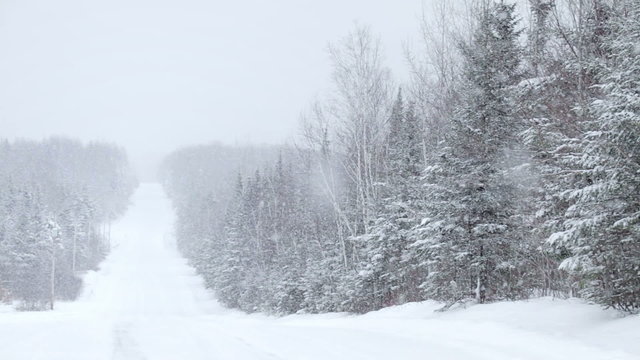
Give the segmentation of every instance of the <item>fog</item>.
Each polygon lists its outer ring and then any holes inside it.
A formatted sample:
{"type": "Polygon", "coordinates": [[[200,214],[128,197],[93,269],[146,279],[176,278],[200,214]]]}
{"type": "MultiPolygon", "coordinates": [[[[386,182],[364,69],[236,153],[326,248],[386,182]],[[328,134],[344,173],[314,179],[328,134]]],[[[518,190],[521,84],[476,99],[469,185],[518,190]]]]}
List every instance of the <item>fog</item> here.
{"type": "Polygon", "coordinates": [[[338,41],[358,24],[370,26],[375,34],[381,34],[388,64],[399,78],[406,73],[403,44],[418,35],[421,0],[384,1],[348,0],[309,1],[291,0],[268,1],[140,0],[87,1],[81,0],[2,0],[0,7],[0,127],[3,138],[40,138],[59,135],[114,142],[126,148],[142,180],[153,180],[158,161],[170,151],[184,145],[217,141],[227,143],[277,143],[289,140],[298,130],[298,114],[329,86],[331,68],[326,50],[328,43],[338,41]]]}

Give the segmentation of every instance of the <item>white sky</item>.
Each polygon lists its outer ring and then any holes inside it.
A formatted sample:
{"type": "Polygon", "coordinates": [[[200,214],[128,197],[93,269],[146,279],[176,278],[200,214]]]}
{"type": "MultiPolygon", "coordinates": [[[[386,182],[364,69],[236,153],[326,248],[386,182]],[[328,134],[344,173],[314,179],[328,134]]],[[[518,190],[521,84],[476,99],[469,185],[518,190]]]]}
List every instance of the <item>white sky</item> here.
{"type": "Polygon", "coordinates": [[[328,42],[337,41],[353,29],[355,23],[370,25],[374,33],[381,34],[388,64],[399,75],[407,71],[401,49],[404,41],[418,36],[418,16],[423,7],[420,0],[88,0],[0,0],[0,138],[41,138],[53,135],[66,135],[88,140],[106,140],[124,145],[144,178],[162,155],[180,146],[215,141],[230,143],[262,142],[277,143],[292,137],[298,130],[298,114],[316,97],[329,86],[330,65],[326,50],[328,42]]]}

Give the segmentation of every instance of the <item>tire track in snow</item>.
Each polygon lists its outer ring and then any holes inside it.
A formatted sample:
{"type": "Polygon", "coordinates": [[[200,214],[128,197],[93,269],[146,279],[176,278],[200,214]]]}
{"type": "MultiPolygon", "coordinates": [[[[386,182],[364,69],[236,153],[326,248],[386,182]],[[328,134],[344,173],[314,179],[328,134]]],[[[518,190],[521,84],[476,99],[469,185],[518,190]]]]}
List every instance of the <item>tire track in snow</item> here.
{"type": "Polygon", "coordinates": [[[147,358],[142,354],[138,348],[138,344],[130,334],[131,324],[127,323],[119,323],[114,326],[113,333],[113,353],[112,360],[147,360],[147,358]]]}

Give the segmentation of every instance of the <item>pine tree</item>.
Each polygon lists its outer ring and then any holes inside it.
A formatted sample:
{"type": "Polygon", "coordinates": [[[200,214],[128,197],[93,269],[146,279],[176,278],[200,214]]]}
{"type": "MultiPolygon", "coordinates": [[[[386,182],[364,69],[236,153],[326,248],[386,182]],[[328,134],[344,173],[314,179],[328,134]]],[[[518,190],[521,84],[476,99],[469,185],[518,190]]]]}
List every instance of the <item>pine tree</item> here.
{"type": "Polygon", "coordinates": [[[355,311],[363,312],[391,305],[419,299],[417,288],[420,281],[415,265],[415,258],[407,256],[408,247],[411,242],[411,230],[415,224],[421,192],[419,182],[423,160],[421,148],[422,139],[418,119],[415,114],[413,104],[405,105],[400,90],[389,119],[389,133],[387,141],[387,174],[383,192],[385,196],[381,201],[378,218],[367,234],[360,236],[358,241],[363,243],[360,268],[355,279],[356,292],[354,296],[353,307],[355,311]]]}
{"type": "Polygon", "coordinates": [[[592,118],[587,123],[582,145],[583,154],[577,163],[582,166],[581,175],[587,179],[585,185],[568,193],[574,203],[568,210],[564,230],[554,234],[549,240],[569,250],[571,255],[562,263],[562,267],[578,275],[585,280],[583,294],[598,303],[632,312],[640,309],[640,180],[640,93],[640,55],[637,50],[640,39],[640,6],[635,2],[627,2],[613,17],[610,24],[608,57],[598,87],[602,92],[602,97],[592,102],[590,107],[592,118]]]}
{"type": "Polygon", "coordinates": [[[246,222],[249,221],[248,214],[244,213],[246,209],[243,205],[244,195],[244,187],[241,175],[238,175],[235,190],[227,211],[226,220],[224,244],[220,253],[215,248],[208,251],[205,255],[206,260],[213,264],[216,257],[221,258],[219,267],[211,267],[204,273],[205,279],[214,279],[214,284],[212,284],[220,300],[228,306],[235,308],[240,306],[239,300],[242,294],[242,287],[246,277],[247,267],[246,251],[247,253],[248,240],[246,236],[246,222]]]}
{"type": "Polygon", "coordinates": [[[514,209],[514,187],[508,178],[515,141],[520,126],[515,116],[509,92],[519,79],[519,65],[521,53],[518,43],[520,31],[516,29],[515,6],[500,2],[484,6],[472,43],[462,46],[465,63],[465,87],[457,114],[453,120],[452,133],[440,162],[427,170],[427,175],[439,173],[430,186],[433,203],[445,204],[444,208],[437,209],[425,220],[422,233],[430,237],[415,244],[428,258],[429,276],[423,287],[428,296],[439,298],[453,296],[449,301],[456,301],[473,293],[478,302],[516,296],[512,285],[517,282],[516,267],[512,259],[516,258],[516,225],[512,220],[514,209]],[[429,235],[425,229],[436,232],[429,235]]]}

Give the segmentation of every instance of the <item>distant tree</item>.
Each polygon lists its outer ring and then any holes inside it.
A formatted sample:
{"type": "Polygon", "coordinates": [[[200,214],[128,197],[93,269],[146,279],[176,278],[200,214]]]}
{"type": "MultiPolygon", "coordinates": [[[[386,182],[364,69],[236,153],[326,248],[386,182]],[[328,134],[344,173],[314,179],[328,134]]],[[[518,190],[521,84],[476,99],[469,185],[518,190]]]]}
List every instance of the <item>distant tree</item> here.
{"type": "Polygon", "coordinates": [[[106,251],[106,238],[102,237],[97,229],[123,212],[136,183],[128,167],[125,154],[120,149],[110,145],[100,144],[84,145],[77,141],[61,138],[55,138],[39,142],[27,141],[1,142],[0,150],[0,286],[11,299],[20,301],[24,309],[44,308],[45,304],[52,306],[57,298],[74,299],[82,285],[78,273],[93,267],[102,259],[106,251]]]}

